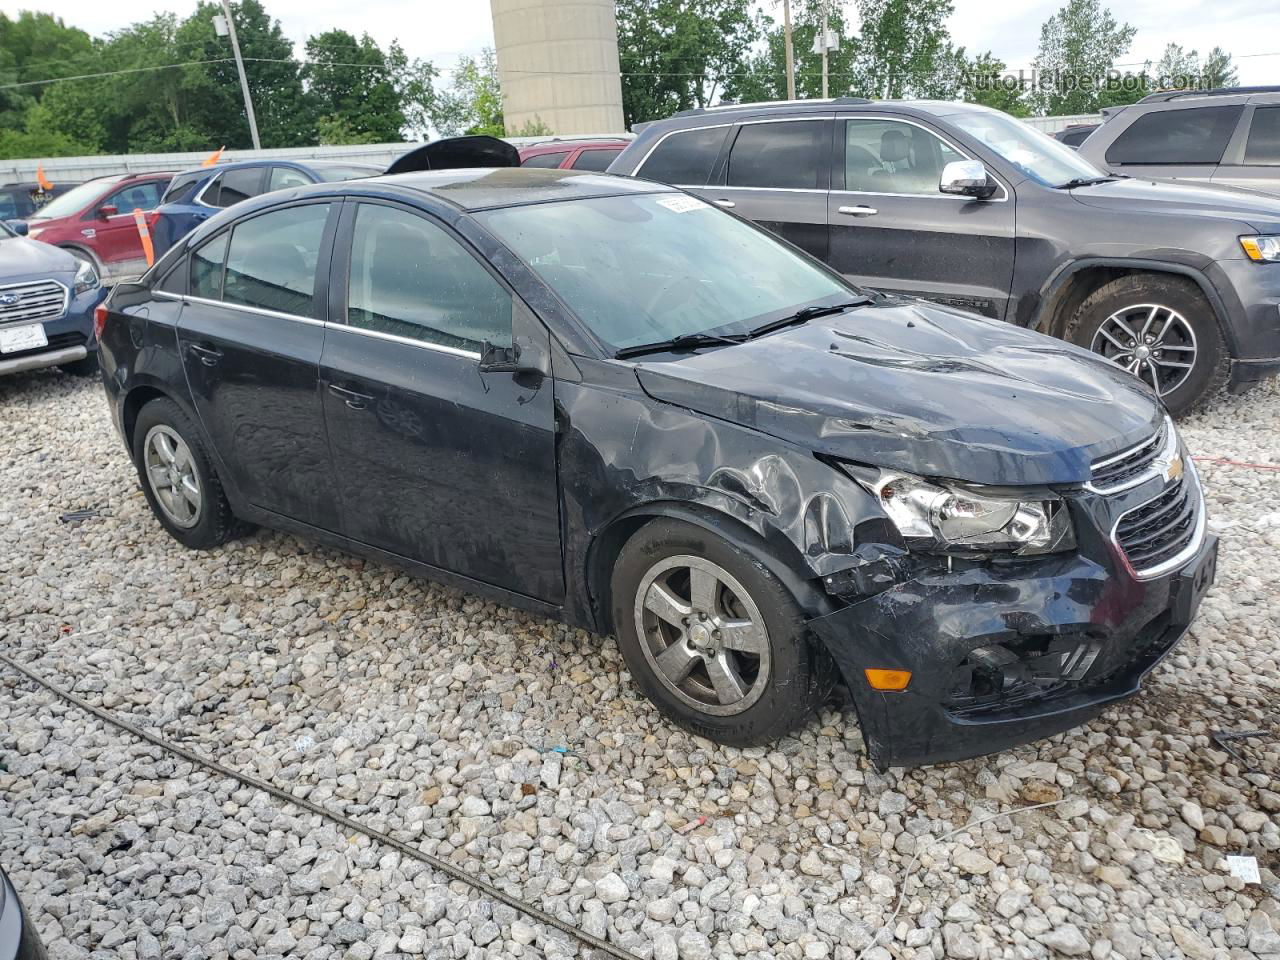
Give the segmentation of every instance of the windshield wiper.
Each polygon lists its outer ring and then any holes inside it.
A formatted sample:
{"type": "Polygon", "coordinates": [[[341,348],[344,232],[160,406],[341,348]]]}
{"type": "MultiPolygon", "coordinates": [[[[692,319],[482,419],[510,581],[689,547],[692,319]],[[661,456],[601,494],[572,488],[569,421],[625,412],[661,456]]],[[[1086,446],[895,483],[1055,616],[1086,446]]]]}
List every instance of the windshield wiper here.
{"type": "Polygon", "coordinates": [[[1070,189],[1078,187],[1088,186],[1111,181],[1119,178],[1115,176],[1107,175],[1108,176],[1086,177],[1074,178],[1063,183],[1056,185],[1054,189],[1070,189]]]}
{"type": "Polygon", "coordinates": [[[841,313],[850,308],[869,304],[875,302],[872,296],[864,296],[856,299],[832,305],[817,305],[806,307],[786,316],[753,328],[747,336],[753,338],[790,326],[802,323],[821,317],[841,313]]]}
{"type": "Polygon", "coordinates": [[[624,359],[629,357],[669,350],[687,349],[705,346],[724,344],[738,344],[748,338],[744,335],[724,336],[706,333],[686,333],[664,340],[634,345],[620,349],[614,355],[616,359],[624,359]]]}

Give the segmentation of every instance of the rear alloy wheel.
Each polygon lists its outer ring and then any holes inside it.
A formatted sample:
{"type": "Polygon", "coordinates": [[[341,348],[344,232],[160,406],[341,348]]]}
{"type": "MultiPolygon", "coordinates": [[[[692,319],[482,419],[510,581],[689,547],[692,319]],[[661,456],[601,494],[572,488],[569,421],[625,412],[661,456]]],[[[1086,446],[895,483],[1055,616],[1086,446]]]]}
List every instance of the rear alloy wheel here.
{"type": "Polygon", "coordinates": [[[809,636],[804,615],[789,589],[772,574],[765,562],[702,528],[683,521],[663,518],[649,522],[632,536],[619,555],[612,577],[612,611],[619,647],[638,686],[666,716],[689,731],[715,741],[736,746],[762,745],[782,737],[809,718],[831,690],[836,672],[828,654],[809,636]]]}
{"type": "Polygon", "coordinates": [[[149,401],[139,412],[132,434],[133,457],[144,493],[156,517],[169,534],[186,546],[197,549],[207,549],[225,543],[247,528],[235,517],[195,425],[175,402],[166,398],[149,401]]]}
{"type": "Polygon", "coordinates": [[[1152,387],[1173,415],[1187,414],[1217,394],[1227,382],[1230,360],[1213,309],[1194,283],[1173,275],[1142,274],[1121,277],[1103,286],[1086,299],[1068,325],[1066,338],[1116,364],[1152,387]]]}

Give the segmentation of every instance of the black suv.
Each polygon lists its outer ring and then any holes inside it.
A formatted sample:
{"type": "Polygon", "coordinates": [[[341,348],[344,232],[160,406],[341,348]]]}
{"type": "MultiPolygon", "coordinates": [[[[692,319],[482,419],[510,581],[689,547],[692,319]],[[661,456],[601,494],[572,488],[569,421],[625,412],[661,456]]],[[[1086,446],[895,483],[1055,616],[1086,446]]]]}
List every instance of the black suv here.
{"type": "Polygon", "coordinates": [[[1280,201],[1244,191],[1149,182],[1104,173],[1069,148],[1006,114],[974,105],[948,102],[875,102],[849,98],[716,107],[637,127],[638,137],[610,167],[610,171],[679,185],[764,226],[864,285],[956,306],[1055,335],[1087,347],[1144,379],[1174,414],[1184,413],[1225,385],[1237,391],[1280,369],[1280,201]]]}

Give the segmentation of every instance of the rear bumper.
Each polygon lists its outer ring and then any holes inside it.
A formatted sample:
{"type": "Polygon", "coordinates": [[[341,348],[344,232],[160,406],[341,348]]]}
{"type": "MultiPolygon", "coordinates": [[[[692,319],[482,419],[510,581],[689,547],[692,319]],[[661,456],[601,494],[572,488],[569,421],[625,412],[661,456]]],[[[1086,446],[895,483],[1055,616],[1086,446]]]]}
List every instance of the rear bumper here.
{"type": "Polygon", "coordinates": [[[809,623],[836,660],[855,702],[868,752],[877,767],[910,766],[963,759],[990,753],[1067,730],[1089,720],[1107,704],[1135,693],[1144,677],[1184,635],[1215,572],[1217,540],[1208,535],[1199,552],[1178,571],[1158,579],[1138,581],[1077,555],[1003,568],[987,566],[920,576],[809,623]],[[903,693],[872,690],[862,671],[868,667],[911,670],[911,682],[903,693]]]}

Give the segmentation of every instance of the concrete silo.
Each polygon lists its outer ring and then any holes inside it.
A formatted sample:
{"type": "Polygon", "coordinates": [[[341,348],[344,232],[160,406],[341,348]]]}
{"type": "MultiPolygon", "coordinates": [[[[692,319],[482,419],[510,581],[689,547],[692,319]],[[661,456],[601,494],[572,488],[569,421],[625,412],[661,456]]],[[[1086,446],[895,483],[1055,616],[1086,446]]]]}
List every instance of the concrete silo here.
{"type": "Polygon", "coordinates": [[[504,102],[504,117],[508,134],[515,134],[531,122],[540,121],[556,135],[624,132],[614,0],[491,0],[497,62],[504,102]]]}

